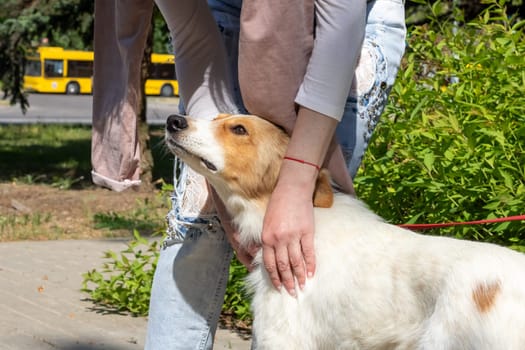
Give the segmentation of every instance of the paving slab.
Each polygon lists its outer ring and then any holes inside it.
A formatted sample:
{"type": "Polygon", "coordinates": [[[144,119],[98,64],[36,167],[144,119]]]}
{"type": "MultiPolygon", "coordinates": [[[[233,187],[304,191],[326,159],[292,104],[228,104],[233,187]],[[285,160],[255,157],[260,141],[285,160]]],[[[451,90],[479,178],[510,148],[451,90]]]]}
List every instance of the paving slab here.
{"type": "MultiPolygon", "coordinates": [[[[0,350],[15,350],[35,349],[44,350],[93,350],[97,349],[114,350],[126,350],[143,349],[147,322],[147,317],[133,317],[129,315],[103,312],[87,299],[88,295],[80,291],[82,279],[82,274],[94,268],[99,269],[104,261],[103,253],[108,250],[119,252],[126,247],[126,240],[61,240],[59,241],[27,241],[0,243],[0,350]]],[[[228,330],[220,329],[217,333],[214,349],[230,349],[249,350],[251,342],[228,330]]]]}

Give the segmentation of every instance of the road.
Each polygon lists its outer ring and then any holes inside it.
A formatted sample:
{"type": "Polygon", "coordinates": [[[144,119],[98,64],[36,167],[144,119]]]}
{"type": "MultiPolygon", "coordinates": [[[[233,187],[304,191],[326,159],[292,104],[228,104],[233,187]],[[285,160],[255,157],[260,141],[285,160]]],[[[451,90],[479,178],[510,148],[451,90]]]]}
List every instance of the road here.
{"type": "MultiPolygon", "coordinates": [[[[66,123],[91,124],[92,106],[92,95],[75,95],[41,94],[29,94],[29,100],[30,106],[25,116],[21,111],[19,105],[11,106],[4,100],[0,100],[0,124],[4,123],[66,123]]],[[[161,125],[165,123],[167,116],[178,111],[178,98],[147,97],[148,106],[147,120],[150,125],[161,125]]]]}

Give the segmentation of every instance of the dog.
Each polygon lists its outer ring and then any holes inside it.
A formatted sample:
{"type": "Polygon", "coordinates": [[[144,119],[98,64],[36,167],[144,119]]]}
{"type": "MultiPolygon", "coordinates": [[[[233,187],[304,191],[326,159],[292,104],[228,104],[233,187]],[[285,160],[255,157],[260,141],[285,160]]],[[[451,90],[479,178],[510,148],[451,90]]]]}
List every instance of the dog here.
{"type": "MultiPolygon", "coordinates": [[[[496,245],[448,238],[421,235],[385,222],[353,196],[332,191],[328,173],[323,170],[319,175],[314,202],[316,273],[297,294],[295,298],[274,288],[263,266],[260,252],[255,259],[256,266],[246,280],[253,293],[252,306],[254,319],[253,328],[257,349],[345,349],[488,350],[525,350],[525,255],[496,245]]],[[[239,231],[242,245],[261,244],[261,234],[266,205],[275,185],[289,138],[283,130],[257,116],[221,114],[211,122],[173,114],[167,120],[165,141],[170,151],[210,182],[220,197],[239,231]]]]}

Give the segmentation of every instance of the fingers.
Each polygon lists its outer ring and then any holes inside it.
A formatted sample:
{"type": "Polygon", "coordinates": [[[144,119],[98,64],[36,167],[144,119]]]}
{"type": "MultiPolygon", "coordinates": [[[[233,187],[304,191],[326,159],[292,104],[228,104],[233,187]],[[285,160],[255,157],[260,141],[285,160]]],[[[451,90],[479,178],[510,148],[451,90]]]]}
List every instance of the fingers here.
{"type": "Polygon", "coordinates": [[[276,256],[275,252],[272,246],[264,245],[263,248],[263,260],[264,266],[274,287],[278,290],[281,290],[282,285],[281,280],[278,269],[277,270],[276,256]]]}
{"type": "Polygon", "coordinates": [[[313,276],[315,269],[314,246],[314,222],[312,194],[307,191],[307,197],[299,188],[299,193],[295,195],[295,188],[284,184],[284,190],[274,190],[265,214],[261,236],[262,240],[264,266],[273,285],[279,290],[284,286],[288,293],[293,296],[297,296],[296,282],[299,290],[305,287],[307,276],[313,276]]]}
{"type": "Polygon", "coordinates": [[[289,294],[296,297],[294,276],[289,258],[289,253],[287,247],[282,247],[278,246],[275,251],[275,258],[277,269],[278,275],[280,276],[282,284],[289,294]]]}
{"type": "Polygon", "coordinates": [[[305,235],[301,241],[302,257],[303,255],[307,277],[308,278],[312,278],[315,273],[316,266],[315,255],[314,243],[314,239],[313,235],[305,235]]]}
{"type": "MultiPolygon", "coordinates": [[[[296,243],[286,247],[279,246],[275,247],[267,246],[263,247],[263,259],[265,268],[274,287],[279,290],[284,286],[286,290],[291,296],[296,297],[296,280],[301,291],[304,287],[306,282],[307,271],[303,254],[300,243],[296,243]]],[[[310,272],[311,277],[315,268],[315,260],[312,261],[312,256],[309,256],[310,272]]],[[[313,247],[311,247],[310,252],[313,253],[313,247]]]]}
{"type": "Polygon", "coordinates": [[[283,282],[286,288],[291,295],[295,296],[295,294],[290,293],[290,288],[294,288],[293,291],[295,292],[293,275],[296,279],[300,289],[304,289],[304,287],[306,280],[306,273],[304,256],[303,255],[300,242],[296,242],[289,245],[288,250],[288,254],[292,276],[291,280],[285,282],[283,277],[283,282]]]}

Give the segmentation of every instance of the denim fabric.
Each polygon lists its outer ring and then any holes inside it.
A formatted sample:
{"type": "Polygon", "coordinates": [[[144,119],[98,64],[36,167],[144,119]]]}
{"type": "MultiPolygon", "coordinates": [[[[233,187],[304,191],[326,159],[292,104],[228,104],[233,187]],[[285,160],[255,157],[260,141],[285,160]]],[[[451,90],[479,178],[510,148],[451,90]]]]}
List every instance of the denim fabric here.
{"type": "Polygon", "coordinates": [[[377,0],[367,3],[367,22],[364,40],[360,59],[356,70],[352,89],[347,100],[343,117],[336,130],[336,134],[346,160],[350,176],[355,177],[373,132],[381,114],[388,101],[388,95],[393,85],[405,47],[405,39],[406,33],[403,0],[377,0]]]}
{"type": "Polygon", "coordinates": [[[229,264],[232,256],[232,250],[217,219],[204,220],[197,220],[194,226],[191,218],[179,218],[182,220],[186,219],[186,223],[181,225],[186,236],[182,243],[172,244],[164,247],[161,251],[155,274],[151,297],[148,327],[145,349],[155,350],[188,349],[212,349],[214,337],[228,279],[229,264]]]}
{"type": "Polygon", "coordinates": [[[163,244],[155,273],[151,296],[147,335],[145,349],[153,350],[160,349],[212,349],[214,337],[228,279],[229,266],[232,256],[232,250],[219,221],[216,215],[190,217],[182,215],[180,206],[182,195],[186,189],[187,166],[176,160],[174,173],[179,175],[178,184],[172,198],[173,208],[168,214],[168,236],[163,244]]]}

